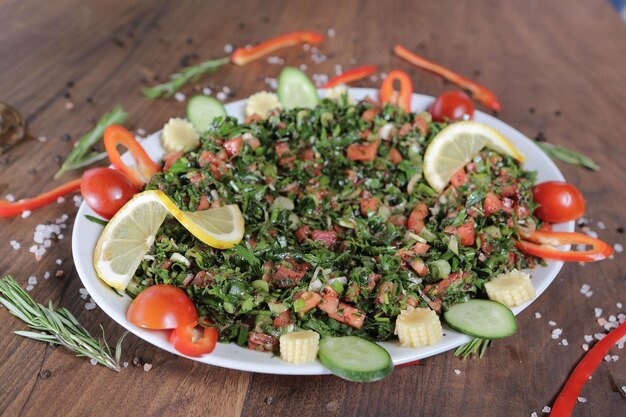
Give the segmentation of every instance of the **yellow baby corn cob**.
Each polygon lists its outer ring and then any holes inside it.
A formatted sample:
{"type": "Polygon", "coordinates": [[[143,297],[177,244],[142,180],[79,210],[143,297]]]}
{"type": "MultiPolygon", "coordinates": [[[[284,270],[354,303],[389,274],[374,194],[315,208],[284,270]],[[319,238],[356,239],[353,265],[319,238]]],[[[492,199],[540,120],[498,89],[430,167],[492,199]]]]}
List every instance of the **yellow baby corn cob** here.
{"type": "Polygon", "coordinates": [[[408,306],[406,310],[401,311],[400,315],[397,317],[395,333],[397,335],[402,346],[407,347],[418,347],[436,344],[440,340],[443,335],[442,327],[439,319],[436,313],[432,310],[428,308],[415,308],[408,306]]]}
{"type": "Polygon", "coordinates": [[[279,340],[280,344],[280,355],[283,360],[296,364],[301,364],[314,361],[317,356],[319,345],[319,334],[310,330],[306,330],[304,331],[300,331],[288,333],[281,335],[279,340]]]}
{"type": "Polygon", "coordinates": [[[168,152],[188,151],[198,146],[200,137],[199,135],[191,123],[185,119],[179,118],[170,118],[168,122],[165,125],[162,132],[162,147],[168,152]]]}
{"type": "Polygon", "coordinates": [[[485,284],[486,291],[490,299],[501,303],[509,307],[514,307],[519,306],[535,298],[535,290],[530,278],[529,274],[514,269],[507,273],[501,274],[485,284]]]}
{"type": "Polygon", "coordinates": [[[248,98],[245,111],[247,118],[255,114],[256,114],[262,118],[267,118],[272,110],[280,110],[282,107],[277,95],[273,93],[262,91],[252,95],[248,98]]]}

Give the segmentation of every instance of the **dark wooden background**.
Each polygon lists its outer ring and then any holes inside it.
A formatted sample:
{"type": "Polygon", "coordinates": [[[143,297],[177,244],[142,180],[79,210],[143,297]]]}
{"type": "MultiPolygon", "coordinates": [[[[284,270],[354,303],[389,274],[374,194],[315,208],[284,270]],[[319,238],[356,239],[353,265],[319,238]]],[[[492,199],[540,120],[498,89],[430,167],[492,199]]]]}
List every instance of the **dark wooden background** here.
{"type": "MultiPolygon", "coordinates": [[[[243,45],[293,30],[337,31],[321,48],[329,60],[317,66],[298,46],[278,53],[289,64],[307,63],[310,73],[334,73],[334,65],[378,64],[381,70],[409,69],[416,91],[436,95],[449,88],[438,78],[412,69],[389,52],[396,41],[489,86],[504,103],[500,117],[532,138],[542,132],[549,141],[578,149],[593,157],[603,167],[597,174],[560,164],[566,177],[581,188],[588,199],[588,216],[601,237],[612,244],[626,241],[618,229],[626,225],[624,206],[626,115],[626,26],[604,0],[564,1],[420,1],[384,2],[154,1],[0,0],[0,100],[11,103],[27,116],[32,135],[48,137],[47,143],[33,140],[0,157],[0,195],[11,193],[20,198],[51,188],[59,157],[68,154],[73,143],[61,139],[68,132],[74,140],[92,127],[92,122],[119,102],[131,113],[129,126],[150,132],[160,128],[171,115],[184,115],[184,104],[176,101],[148,101],[139,94],[140,87],[179,69],[185,55],[191,62],[224,56],[224,44],[243,45]],[[607,228],[601,231],[595,222],[602,221],[607,228]]],[[[625,256],[617,253],[615,259],[583,267],[576,264],[567,265],[547,292],[519,317],[519,333],[494,344],[483,360],[461,361],[448,353],[424,360],[421,365],[396,369],[385,381],[368,384],[350,383],[331,376],[296,377],[253,374],[203,365],[166,353],[131,335],[125,341],[122,357],[132,365],[117,374],[64,351],[11,334],[24,325],[0,309],[0,414],[8,416],[160,415],[253,416],[296,415],[302,416],[429,415],[528,416],[551,404],[573,366],[582,356],[583,335],[600,331],[592,308],[604,308],[604,317],[620,312],[617,302],[626,303],[625,256]],[[563,346],[550,337],[549,319],[557,322],[570,346],[563,346]],[[148,372],[131,364],[136,356],[154,367],[148,372]],[[579,292],[582,284],[589,283],[594,295],[588,298],[579,292]]],[[[100,310],[87,311],[78,291],[82,286],[72,264],[69,233],[37,262],[29,251],[35,226],[66,213],[73,217],[76,209],[71,200],[35,212],[27,219],[0,220],[0,273],[13,275],[24,285],[31,274],[40,278],[31,295],[43,303],[49,299],[71,310],[94,333],[101,323],[111,341],[124,331],[100,310]],[[42,280],[44,271],[64,270],[65,277],[42,280]],[[8,244],[13,238],[23,245],[17,252],[8,244]]],[[[626,400],[612,387],[611,378],[626,386],[626,356],[617,362],[603,363],[581,394],[589,401],[576,407],[575,416],[625,416],[626,400]]],[[[243,67],[229,67],[204,79],[197,85],[230,86],[237,100],[265,88],[264,77],[277,75],[281,67],[262,61],[243,67]]],[[[377,83],[366,81],[359,85],[377,87],[377,83]]]]}

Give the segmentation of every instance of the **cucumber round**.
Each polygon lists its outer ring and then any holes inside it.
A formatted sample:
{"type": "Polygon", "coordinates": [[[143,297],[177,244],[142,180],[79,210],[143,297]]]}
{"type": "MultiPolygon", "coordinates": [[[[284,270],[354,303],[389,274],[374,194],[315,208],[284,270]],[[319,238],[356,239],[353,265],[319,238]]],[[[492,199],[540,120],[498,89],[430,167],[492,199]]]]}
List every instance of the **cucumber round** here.
{"type": "Polygon", "coordinates": [[[353,336],[347,336],[343,337],[328,337],[324,338],[320,341],[319,352],[319,358],[321,363],[334,374],[344,379],[357,382],[364,382],[380,380],[390,374],[393,370],[393,364],[389,353],[383,348],[375,343],[359,337],[353,336]]]}
{"type": "Polygon", "coordinates": [[[476,337],[486,339],[497,339],[507,337],[513,335],[517,329],[516,319],[512,311],[506,306],[495,301],[474,299],[463,303],[455,304],[444,313],[443,317],[448,326],[455,330],[476,337]]]}
{"type": "Polygon", "coordinates": [[[189,100],[186,109],[188,119],[200,133],[204,133],[211,124],[214,119],[219,116],[225,117],[227,114],[225,108],[219,101],[212,97],[200,95],[196,95],[189,100]]]}
{"type": "Polygon", "coordinates": [[[279,99],[283,107],[288,110],[295,108],[315,108],[319,103],[319,98],[316,87],[309,79],[306,74],[298,69],[291,67],[285,67],[282,71],[278,79],[278,87],[277,91],[279,99]]]}

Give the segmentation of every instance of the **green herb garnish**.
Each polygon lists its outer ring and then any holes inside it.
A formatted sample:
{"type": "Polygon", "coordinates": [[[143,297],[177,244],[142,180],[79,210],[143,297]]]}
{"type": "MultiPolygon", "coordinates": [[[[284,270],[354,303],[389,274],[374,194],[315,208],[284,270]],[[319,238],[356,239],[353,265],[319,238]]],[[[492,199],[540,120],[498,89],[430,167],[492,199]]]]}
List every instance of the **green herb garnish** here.
{"type": "Polygon", "coordinates": [[[18,335],[40,341],[63,346],[72,351],[78,356],[87,357],[112,370],[119,372],[120,368],[121,345],[126,333],[121,336],[116,345],[114,356],[106,340],[102,328],[102,339],[95,339],[88,332],[66,308],[54,308],[51,301],[47,307],[34,301],[19,285],[11,276],[7,276],[0,280],[0,301],[8,310],[12,314],[27,324],[32,331],[14,331],[18,335]]]}
{"type": "Polygon", "coordinates": [[[474,338],[469,342],[457,348],[454,352],[454,356],[460,357],[465,360],[472,356],[482,358],[486,352],[486,350],[492,341],[487,339],[474,338]]]}
{"type": "Polygon", "coordinates": [[[85,215],[85,216],[88,220],[92,222],[100,225],[105,226],[108,224],[108,221],[98,218],[94,216],[89,215],[85,215]]]}
{"type": "Polygon", "coordinates": [[[596,171],[600,169],[599,165],[590,158],[583,154],[563,147],[544,142],[536,142],[537,145],[549,156],[553,159],[572,165],[577,166],[591,170],[596,171]]]}
{"type": "Polygon", "coordinates": [[[128,114],[118,105],[109,113],[103,116],[92,130],[82,137],[74,144],[74,148],[63,163],[58,172],[54,176],[54,180],[60,177],[66,172],[88,166],[107,157],[107,152],[95,152],[90,148],[97,143],[102,137],[105,129],[109,126],[115,124],[121,124],[128,118],[128,114]]]}
{"type": "Polygon", "coordinates": [[[170,75],[169,81],[156,86],[142,89],[142,92],[145,97],[152,99],[163,97],[167,98],[172,96],[187,83],[191,81],[195,81],[205,74],[214,72],[222,66],[230,62],[230,57],[224,57],[224,58],[206,61],[198,64],[186,67],[178,73],[170,75]]]}

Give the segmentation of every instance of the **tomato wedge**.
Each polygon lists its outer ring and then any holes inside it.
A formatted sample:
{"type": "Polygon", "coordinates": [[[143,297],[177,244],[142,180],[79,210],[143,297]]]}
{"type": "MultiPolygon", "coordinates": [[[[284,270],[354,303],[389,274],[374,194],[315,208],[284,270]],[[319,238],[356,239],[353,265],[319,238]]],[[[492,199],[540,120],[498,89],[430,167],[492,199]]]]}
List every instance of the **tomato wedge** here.
{"type": "Polygon", "coordinates": [[[132,133],[122,126],[118,125],[112,125],[107,127],[104,133],[104,140],[105,148],[110,160],[114,167],[126,175],[136,187],[143,188],[153,175],[161,170],[161,166],[155,162],[151,160],[147,153],[135,138],[132,133]],[[120,153],[118,149],[119,144],[130,151],[133,157],[136,162],[136,166],[128,166],[122,161],[120,153]]]}
{"type": "Polygon", "coordinates": [[[185,355],[193,357],[199,357],[205,354],[211,353],[214,349],[216,345],[218,337],[218,330],[214,327],[204,327],[201,333],[201,337],[198,337],[197,323],[194,322],[189,324],[177,327],[171,331],[169,339],[174,348],[179,352],[185,355]]]}
{"type": "Polygon", "coordinates": [[[149,287],[139,294],[131,303],[126,315],[128,320],[137,326],[149,329],[161,330],[166,329],[174,329],[178,327],[197,323],[198,315],[195,306],[186,293],[181,289],[171,285],[160,284],[149,287]]]}
{"type": "Polygon", "coordinates": [[[388,103],[402,108],[407,114],[411,109],[411,100],[413,89],[411,80],[407,73],[399,70],[393,70],[388,74],[381,87],[380,96],[380,101],[383,103],[388,103]],[[394,85],[394,81],[398,81],[400,84],[400,91],[395,90],[394,85]]]}
{"type": "Polygon", "coordinates": [[[516,242],[516,247],[525,253],[546,259],[553,260],[587,262],[591,262],[604,259],[612,255],[614,251],[612,247],[605,242],[582,233],[570,232],[536,231],[528,235],[522,236],[522,240],[516,242]],[[579,251],[561,251],[554,248],[554,246],[564,245],[573,244],[591,246],[591,249],[579,251]]]}

